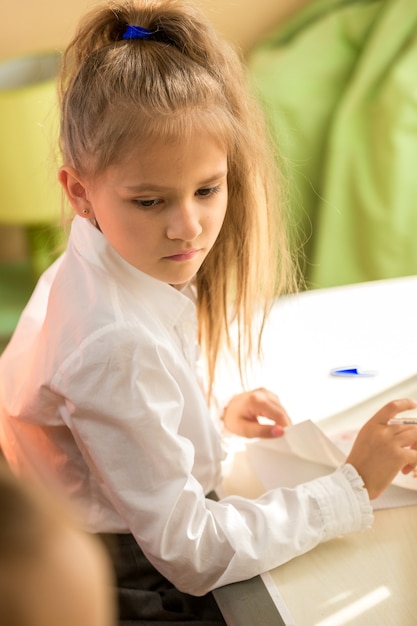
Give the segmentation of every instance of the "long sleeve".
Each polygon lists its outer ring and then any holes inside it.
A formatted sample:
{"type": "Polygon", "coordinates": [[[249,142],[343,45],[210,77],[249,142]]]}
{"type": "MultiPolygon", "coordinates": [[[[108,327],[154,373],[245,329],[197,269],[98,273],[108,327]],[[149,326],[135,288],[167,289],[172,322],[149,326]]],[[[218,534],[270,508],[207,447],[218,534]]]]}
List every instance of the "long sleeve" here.
{"type": "MultiPolygon", "coordinates": [[[[119,332],[117,345],[111,346],[112,362],[101,367],[100,348],[95,341],[91,348],[93,359],[89,366],[90,374],[88,384],[95,401],[85,402],[84,368],[91,352],[86,344],[77,357],[70,360],[53,382],[67,397],[65,419],[77,441],[92,478],[89,488],[103,493],[136,539],[151,562],[181,590],[198,595],[218,586],[253,576],[281,564],[332,537],[368,527],[372,519],[371,508],[359,477],[351,466],[344,466],[331,475],[291,490],[274,490],[253,501],[233,496],[216,503],[205,498],[205,493],[211,486],[195,466],[199,439],[212,437],[211,428],[199,434],[194,445],[184,434],[184,406],[194,405],[196,413],[207,414],[198,386],[190,385],[189,373],[185,368],[183,381],[178,358],[153,342],[141,340],[140,362],[134,350],[128,355],[128,346],[133,344],[127,328],[125,337],[119,332]],[[114,414],[118,404],[124,417],[114,414]],[[113,374],[106,377],[105,369],[113,374]],[[137,370],[132,377],[135,362],[137,370]],[[129,395],[129,403],[123,401],[129,395]]],[[[206,451],[209,475],[215,468],[216,443],[206,451]]],[[[93,527],[102,524],[98,518],[89,520],[93,527]]],[[[89,501],[95,494],[85,495],[89,501]]]]}
{"type": "Polygon", "coordinates": [[[69,248],[46,282],[42,280],[26,310],[11,343],[0,360],[0,442],[9,461],[15,468],[52,484],[71,499],[85,526],[93,532],[132,533],[150,561],[181,590],[199,595],[221,585],[245,579],[272,568],[334,536],[368,527],[371,521],[371,508],[354,468],[345,465],[333,474],[291,490],[273,490],[255,501],[231,496],[216,503],[205,496],[221,482],[222,447],[196,374],[195,353],[196,323],[195,307],[189,297],[127,265],[110,250],[100,232],[80,219],[73,226],[69,248]]]}

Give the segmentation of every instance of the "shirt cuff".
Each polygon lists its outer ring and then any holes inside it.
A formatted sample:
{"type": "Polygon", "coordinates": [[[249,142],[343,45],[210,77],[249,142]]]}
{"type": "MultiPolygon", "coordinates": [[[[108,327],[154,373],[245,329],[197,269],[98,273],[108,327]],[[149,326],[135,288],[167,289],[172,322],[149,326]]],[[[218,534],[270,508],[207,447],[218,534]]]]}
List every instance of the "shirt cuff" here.
{"type": "Polygon", "coordinates": [[[374,519],[373,510],[368,494],[361,477],[353,466],[349,464],[344,464],[338,468],[331,474],[323,478],[322,487],[326,487],[326,479],[331,481],[332,485],[329,490],[331,497],[319,499],[324,521],[324,540],[353,532],[365,530],[371,527],[374,519]]]}

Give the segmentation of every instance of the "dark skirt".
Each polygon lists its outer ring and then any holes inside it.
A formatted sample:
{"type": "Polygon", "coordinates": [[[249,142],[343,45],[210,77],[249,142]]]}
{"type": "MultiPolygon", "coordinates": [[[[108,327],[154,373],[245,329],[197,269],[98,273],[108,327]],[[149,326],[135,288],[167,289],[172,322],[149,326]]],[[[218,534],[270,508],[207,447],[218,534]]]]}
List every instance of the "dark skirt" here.
{"type": "Polygon", "coordinates": [[[170,626],[174,624],[188,626],[224,626],[225,622],[211,593],[201,597],[196,597],[180,592],[165,578],[160,574],[146,558],[134,538],[131,534],[113,534],[111,535],[101,535],[113,562],[116,575],[119,617],[118,626],[131,626],[135,625],[150,626],[170,626]]]}

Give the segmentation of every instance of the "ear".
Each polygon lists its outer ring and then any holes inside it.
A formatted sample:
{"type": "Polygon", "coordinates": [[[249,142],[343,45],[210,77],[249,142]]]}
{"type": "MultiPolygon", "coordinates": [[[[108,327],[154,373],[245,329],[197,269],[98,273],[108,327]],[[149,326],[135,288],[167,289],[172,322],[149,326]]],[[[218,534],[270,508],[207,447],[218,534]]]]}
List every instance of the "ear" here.
{"type": "Polygon", "coordinates": [[[62,186],[71,205],[77,214],[84,218],[94,218],[94,211],[91,203],[88,198],[88,192],[86,182],[72,166],[62,166],[59,170],[58,175],[58,179],[62,186]]]}

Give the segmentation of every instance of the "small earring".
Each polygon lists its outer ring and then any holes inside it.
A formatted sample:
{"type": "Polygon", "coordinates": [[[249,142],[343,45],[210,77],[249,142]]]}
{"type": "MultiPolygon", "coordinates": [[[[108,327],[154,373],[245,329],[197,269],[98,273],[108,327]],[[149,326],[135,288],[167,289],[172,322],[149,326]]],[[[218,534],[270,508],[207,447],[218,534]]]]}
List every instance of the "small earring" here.
{"type": "Polygon", "coordinates": [[[89,213],[89,209],[88,208],[84,208],[83,210],[82,208],[82,213],[86,215],[89,213]]]}

